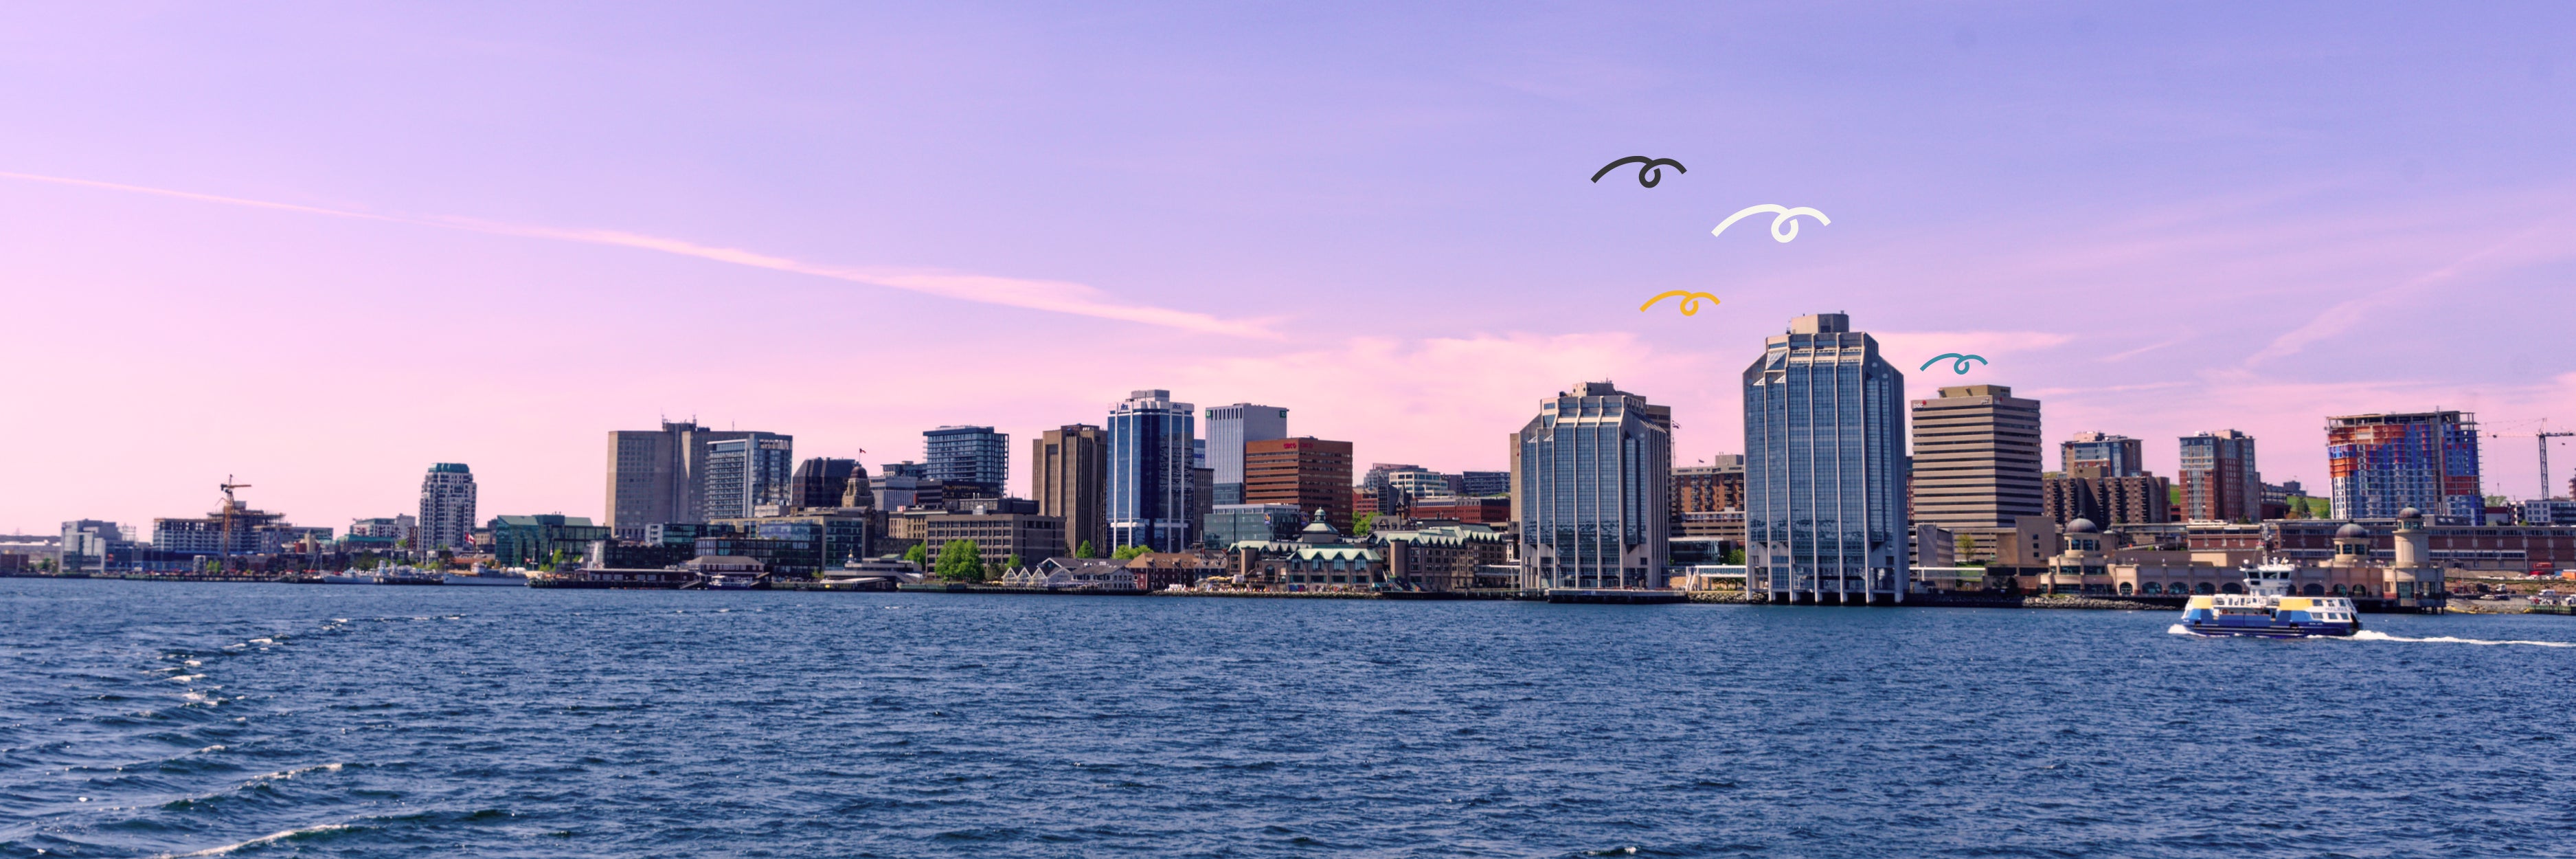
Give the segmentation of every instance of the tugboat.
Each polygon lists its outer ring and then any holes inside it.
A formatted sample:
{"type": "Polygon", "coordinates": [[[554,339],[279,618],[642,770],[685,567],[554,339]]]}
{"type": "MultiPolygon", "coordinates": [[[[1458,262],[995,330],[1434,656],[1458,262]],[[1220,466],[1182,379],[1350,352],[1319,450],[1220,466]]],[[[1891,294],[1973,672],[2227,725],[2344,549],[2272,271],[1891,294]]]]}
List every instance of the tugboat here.
{"type": "Polygon", "coordinates": [[[2347,597],[2297,597],[2289,595],[2294,565],[2275,561],[2246,569],[2245,594],[2194,595],[2187,601],[2179,627],[2190,634],[2213,637],[2232,636],[2275,638],[2349,637],[2361,630],[2356,605],[2347,597]]]}

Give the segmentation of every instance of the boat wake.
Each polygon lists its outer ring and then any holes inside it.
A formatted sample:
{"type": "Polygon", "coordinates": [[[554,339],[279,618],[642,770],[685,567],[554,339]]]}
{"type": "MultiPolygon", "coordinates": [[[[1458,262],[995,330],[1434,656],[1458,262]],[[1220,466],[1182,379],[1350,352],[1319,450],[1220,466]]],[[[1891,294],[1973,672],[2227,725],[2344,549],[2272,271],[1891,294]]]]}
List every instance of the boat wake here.
{"type": "Polygon", "coordinates": [[[2443,636],[2417,638],[2394,636],[2372,630],[2362,630],[2351,636],[2351,640],[2374,641],[2389,641],[2419,643],[2454,643],[2491,646],[2498,645],[2521,645],[2562,648],[2576,647],[2576,642],[2521,640],[2485,640],[2443,636]]]}
{"type": "Polygon", "coordinates": [[[227,855],[239,850],[283,842],[295,842],[307,840],[325,834],[365,829],[361,827],[344,824],[326,824],[284,831],[237,843],[173,856],[164,853],[165,859],[184,859],[188,857],[206,857],[227,855]]]}

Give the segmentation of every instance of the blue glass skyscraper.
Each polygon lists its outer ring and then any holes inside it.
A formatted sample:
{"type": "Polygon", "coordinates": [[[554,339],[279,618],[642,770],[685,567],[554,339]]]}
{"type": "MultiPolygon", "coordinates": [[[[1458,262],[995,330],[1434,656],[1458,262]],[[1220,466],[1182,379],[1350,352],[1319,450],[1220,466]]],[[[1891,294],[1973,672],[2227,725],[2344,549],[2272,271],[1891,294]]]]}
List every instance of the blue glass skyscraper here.
{"type": "Polygon", "coordinates": [[[1522,537],[1522,587],[1534,589],[1660,588],[1667,559],[1671,460],[1669,407],[1649,405],[1642,396],[1617,390],[1610,382],[1585,382],[1542,402],[1540,414],[1513,437],[1514,514],[1522,537]]]}
{"type": "Polygon", "coordinates": [[[1909,581],[1905,513],[1905,400],[1903,375],[1880,356],[1876,342],[1865,333],[1851,331],[1847,314],[1831,313],[1796,318],[1787,333],[1768,338],[1763,356],[1743,372],[1748,590],[1776,602],[1901,602],[1909,581]]]}
{"type": "Polygon", "coordinates": [[[945,426],[924,432],[926,477],[938,480],[951,487],[970,486],[997,495],[1007,481],[1009,437],[988,426],[945,426]]]}
{"type": "Polygon", "coordinates": [[[1173,401],[1168,390],[1136,390],[1113,410],[1107,421],[1108,460],[1106,479],[1106,510],[1111,547],[1144,546],[1157,551],[1181,551],[1191,546],[1194,527],[1193,444],[1196,435],[1194,405],[1173,401]]]}

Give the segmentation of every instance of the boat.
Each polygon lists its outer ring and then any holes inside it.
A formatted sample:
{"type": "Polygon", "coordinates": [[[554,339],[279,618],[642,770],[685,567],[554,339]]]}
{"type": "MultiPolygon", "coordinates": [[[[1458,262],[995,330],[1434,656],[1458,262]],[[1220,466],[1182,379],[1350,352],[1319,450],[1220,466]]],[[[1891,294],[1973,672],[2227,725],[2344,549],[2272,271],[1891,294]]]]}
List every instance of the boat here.
{"type": "Polygon", "coordinates": [[[395,566],[380,569],[373,579],[373,583],[383,585],[440,585],[445,583],[439,573],[421,570],[411,566],[395,566]]]}
{"type": "Polygon", "coordinates": [[[2187,601],[2178,627],[2191,634],[2209,637],[2231,636],[2275,638],[2348,637],[2360,631],[2357,608],[2352,598],[2289,596],[2294,565],[2276,560],[2245,569],[2244,594],[2193,595],[2187,601]]]}
{"type": "Polygon", "coordinates": [[[364,572],[351,568],[340,573],[324,574],[319,577],[319,582],[326,584],[374,584],[374,575],[368,572],[364,572]]]}
{"type": "Polygon", "coordinates": [[[488,568],[478,563],[467,573],[448,572],[441,575],[442,582],[449,585],[525,587],[529,580],[526,570],[515,568],[488,568]]]}

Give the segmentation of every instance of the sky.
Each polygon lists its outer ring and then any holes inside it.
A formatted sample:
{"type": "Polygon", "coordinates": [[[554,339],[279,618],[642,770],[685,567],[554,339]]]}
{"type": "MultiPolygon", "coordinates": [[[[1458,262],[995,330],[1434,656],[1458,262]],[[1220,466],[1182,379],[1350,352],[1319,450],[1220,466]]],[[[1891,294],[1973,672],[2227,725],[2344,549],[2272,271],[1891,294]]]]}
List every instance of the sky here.
{"type": "MultiPolygon", "coordinates": [[[[1014,489],[1025,493],[1027,440],[1152,387],[1203,407],[1245,401],[1289,408],[1291,432],[1354,441],[1357,460],[1478,471],[1507,466],[1504,438],[1571,382],[1606,379],[1675,410],[1677,463],[1742,450],[1740,374],[1795,315],[1847,311],[1923,398],[1942,385],[1997,384],[2042,401],[2049,442],[2091,429],[2145,438],[2149,468],[2173,475],[2179,436],[2233,427],[2256,436],[2262,475],[2324,491],[2327,415],[2448,408],[2473,410],[2486,428],[2486,492],[2532,496],[2535,427],[2576,427],[2576,6],[2565,4],[1116,4],[148,3],[0,5],[0,379],[0,532],[51,533],[65,520],[203,516],[230,475],[251,505],[321,527],[412,511],[430,463],[466,462],[479,478],[481,514],[603,515],[607,432],[674,419],[794,434],[797,455],[920,460],[925,428],[990,424],[1013,436],[1014,489]],[[1762,214],[1712,236],[1728,214],[1765,203],[1824,212],[1783,244],[1762,214]],[[1652,189],[1601,165],[1632,154],[1681,161],[1652,189]],[[1646,299],[1673,289],[1716,296],[1692,316],[1646,299]],[[1977,353],[1985,365],[1916,369],[1940,353],[1977,353]]],[[[2563,495],[2576,451],[2559,441],[2553,480],[2563,495]]]]}

